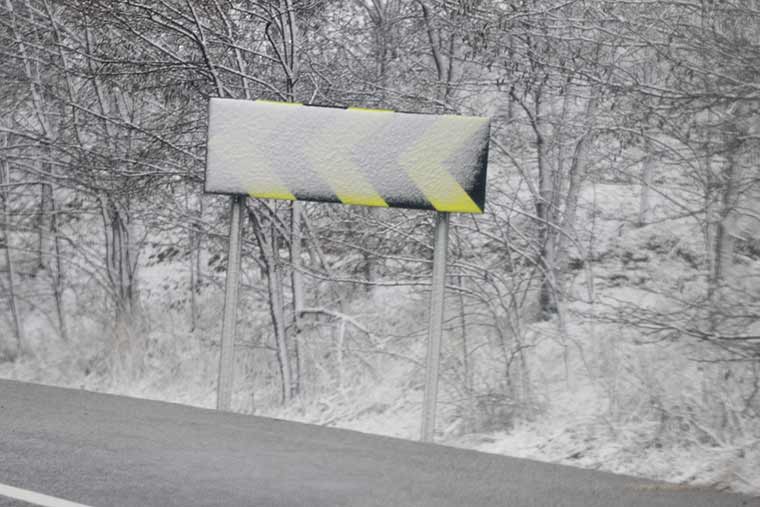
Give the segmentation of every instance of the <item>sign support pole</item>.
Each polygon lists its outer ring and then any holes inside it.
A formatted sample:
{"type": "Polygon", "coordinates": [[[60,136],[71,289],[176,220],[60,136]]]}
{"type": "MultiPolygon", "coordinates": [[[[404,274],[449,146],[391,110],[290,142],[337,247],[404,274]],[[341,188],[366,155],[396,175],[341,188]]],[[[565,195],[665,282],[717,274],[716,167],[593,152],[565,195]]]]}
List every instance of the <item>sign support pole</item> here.
{"type": "Polygon", "coordinates": [[[429,325],[426,366],[425,387],[421,433],[421,441],[426,442],[432,442],[434,434],[438,387],[441,346],[443,326],[447,252],[449,224],[450,216],[448,212],[437,212],[436,217],[432,285],[430,300],[429,325]]]}
{"type": "Polygon", "coordinates": [[[234,345],[236,333],[236,321],[240,275],[241,236],[240,231],[242,209],[245,203],[246,195],[234,195],[231,200],[231,215],[227,269],[225,283],[225,297],[223,317],[220,360],[217,390],[217,409],[227,411],[231,410],[231,399],[233,383],[234,363],[234,345]]]}

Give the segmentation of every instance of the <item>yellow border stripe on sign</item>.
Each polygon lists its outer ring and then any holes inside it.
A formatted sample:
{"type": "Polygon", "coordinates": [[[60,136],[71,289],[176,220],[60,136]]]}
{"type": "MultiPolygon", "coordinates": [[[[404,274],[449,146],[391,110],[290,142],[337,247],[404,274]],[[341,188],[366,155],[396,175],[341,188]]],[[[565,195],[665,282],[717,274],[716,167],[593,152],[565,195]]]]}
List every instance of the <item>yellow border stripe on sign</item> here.
{"type": "Polygon", "coordinates": [[[258,99],[253,102],[260,103],[270,104],[281,105],[301,106],[304,104],[297,102],[283,102],[271,100],[263,99],[258,99]]]}
{"type": "Polygon", "coordinates": [[[449,157],[458,152],[483,125],[483,119],[453,116],[446,116],[440,118],[423,133],[419,140],[401,155],[399,162],[414,183],[437,211],[469,212],[478,213],[483,212],[451,174],[446,169],[443,164],[449,157]]]}
{"type": "Polygon", "coordinates": [[[280,189],[274,189],[273,191],[265,192],[253,191],[249,191],[248,194],[250,197],[268,199],[274,199],[294,201],[298,199],[291,193],[283,187],[280,189]]]}
{"type": "MultiPolygon", "coordinates": [[[[330,187],[343,204],[388,207],[387,203],[372,185],[353,158],[353,148],[368,139],[391,120],[393,115],[390,111],[382,115],[359,114],[349,115],[339,109],[330,124],[321,129],[305,146],[304,150],[314,170],[330,187]]],[[[371,112],[382,112],[376,109],[371,112]]]]}

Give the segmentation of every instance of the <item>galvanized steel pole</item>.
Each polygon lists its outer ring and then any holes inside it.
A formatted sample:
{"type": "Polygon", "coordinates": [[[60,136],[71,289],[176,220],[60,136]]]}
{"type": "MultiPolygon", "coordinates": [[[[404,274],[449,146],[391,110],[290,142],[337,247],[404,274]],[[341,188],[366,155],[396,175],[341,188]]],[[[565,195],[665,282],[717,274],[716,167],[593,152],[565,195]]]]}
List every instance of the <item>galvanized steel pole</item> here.
{"type": "Polygon", "coordinates": [[[449,212],[438,212],[436,218],[432,286],[430,299],[429,328],[427,350],[426,371],[421,433],[421,440],[427,442],[432,441],[435,427],[435,422],[438,387],[441,346],[443,326],[446,271],[449,222],[449,212]]]}
{"type": "Polygon", "coordinates": [[[240,256],[241,248],[240,233],[241,215],[246,196],[241,195],[232,196],[231,216],[229,238],[228,260],[225,284],[225,297],[223,317],[220,360],[217,395],[217,409],[227,411],[231,410],[231,397],[233,384],[234,362],[234,345],[236,333],[236,318],[238,303],[238,295],[240,276],[240,256]]]}

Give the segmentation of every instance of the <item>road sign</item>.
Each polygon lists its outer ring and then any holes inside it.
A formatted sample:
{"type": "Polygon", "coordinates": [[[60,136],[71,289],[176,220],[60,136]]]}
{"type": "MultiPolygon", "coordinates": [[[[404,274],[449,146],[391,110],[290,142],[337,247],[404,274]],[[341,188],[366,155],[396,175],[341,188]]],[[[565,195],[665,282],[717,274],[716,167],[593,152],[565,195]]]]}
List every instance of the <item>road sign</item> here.
{"type": "Polygon", "coordinates": [[[210,102],[206,184],[206,191],[211,193],[244,194],[252,197],[330,202],[358,205],[428,209],[443,212],[483,213],[485,201],[485,184],[490,124],[489,118],[407,113],[368,109],[323,107],[286,103],[213,98],[210,102]]]}
{"type": "Polygon", "coordinates": [[[488,118],[407,113],[379,110],[309,106],[300,104],[211,98],[209,106],[209,127],[205,192],[232,195],[229,258],[227,273],[217,404],[219,410],[230,410],[240,254],[240,219],[245,196],[292,200],[306,200],[370,206],[416,208],[437,211],[426,369],[426,379],[421,434],[422,441],[431,441],[434,435],[438,379],[443,323],[449,212],[483,213],[485,204],[485,190],[490,122],[488,118]]]}

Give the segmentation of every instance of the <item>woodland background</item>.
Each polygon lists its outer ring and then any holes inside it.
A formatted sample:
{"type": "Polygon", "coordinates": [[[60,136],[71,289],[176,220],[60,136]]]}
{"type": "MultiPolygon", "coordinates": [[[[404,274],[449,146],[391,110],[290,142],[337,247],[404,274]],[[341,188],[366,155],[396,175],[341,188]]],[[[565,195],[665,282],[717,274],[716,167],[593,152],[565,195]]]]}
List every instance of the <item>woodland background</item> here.
{"type": "MultiPolygon", "coordinates": [[[[706,1],[496,0],[197,0],[105,1],[1,0],[0,25],[0,376],[214,406],[230,198],[202,195],[208,97],[220,96],[492,117],[492,136],[486,214],[453,216],[443,366],[437,440],[448,444],[760,494],[760,33],[760,2],[753,0],[706,1]]],[[[432,238],[433,213],[247,199],[243,238],[243,270],[233,405],[236,410],[413,438],[419,434],[432,238]]]]}

